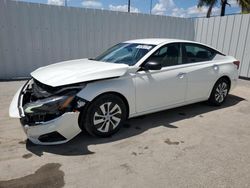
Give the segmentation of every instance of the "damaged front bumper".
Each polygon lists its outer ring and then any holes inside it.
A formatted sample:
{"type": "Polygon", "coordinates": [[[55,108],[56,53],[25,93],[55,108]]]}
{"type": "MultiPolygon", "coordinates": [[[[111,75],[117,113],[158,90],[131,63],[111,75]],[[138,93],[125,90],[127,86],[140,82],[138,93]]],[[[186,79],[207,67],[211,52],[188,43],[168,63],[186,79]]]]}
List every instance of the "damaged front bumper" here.
{"type": "Polygon", "coordinates": [[[68,112],[57,118],[53,120],[48,121],[35,126],[31,126],[27,124],[22,124],[25,133],[30,141],[36,144],[45,145],[49,145],[60,144],[65,143],[70,140],[74,137],[81,132],[81,130],[78,125],[78,117],[79,113],[73,112],[68,112]]]}
{"type": "MultiPolygon", "coordinates": [[[[85,102],[81,101],[80,106],[79,101],[71,101],[71,107],[65,107],[65,109],[56,111],[55,108],[55,104],[40,107],[43,101],[46,101],[47,96],[43,99],[31,99],[31,86],[33,81],[31,80],[18,90],[14,97],[12,101],[9,109],[9,113],[10,117],[19,118],[25,133],[30,141],[36,144],[44,145],[48,145],[59,144],[64,143],[70,140],[74,137],[81,132],[81,130],[78,125],[79,109],[84,106],[85,102]],[[73,102],[76,104],[75,107],[74,109],[72,105],[73,102]],[[38,108],[34,108],[34,106],[38,106],[38,108]],[[77,108],[77,103],[79,106],[77,108]],[[33,105],[38,104],[40,105],[33,105]]],[[[63,105],[67,103],[58,103],[58,105],[63,105]]],[[[61,93],[66,94],[65,90],[61,93]]],[[[57,96],[60,96],[60,94],[57,93],[57,96]]],[[[59,109],[63,106],[58,106],[59,109]]]]}

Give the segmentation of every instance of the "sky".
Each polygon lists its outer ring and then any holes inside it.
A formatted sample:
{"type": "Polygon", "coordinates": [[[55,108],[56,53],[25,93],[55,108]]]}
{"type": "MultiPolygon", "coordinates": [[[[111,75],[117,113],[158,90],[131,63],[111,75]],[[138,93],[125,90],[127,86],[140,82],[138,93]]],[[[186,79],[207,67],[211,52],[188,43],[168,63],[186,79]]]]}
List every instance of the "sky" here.
{"type": "MultiPolygon", "coordinates": [[[[157,15],[163,15],[179,17],[204,17],[207,11],[207,7],[197,8],[197,4],[198,0],[152,0],[152,6],[151,13],[157,15]]],[[[122,11],[127,12],[127,7],[128,0],[19,0],[17,1],[24,1],[28,2],[48,4],[60,6],[64,6],[65,1],[67,1],[67,6],[74,7],[92,8],[99,9],[111,10],[116,11],[122,11]]],[[[151,0],[131,0],[131,12],[139,13],[143,13],[150,14],[150,4],[151,0]]],[[[237,5],[236,0],[228,0],[231,6],[227,6],[226,14],[231,14],[240,13],[240,7],[237,5]]],[[[215,16],[220,14],[219,3],[213,9],[212,15],[215,16]]]]}

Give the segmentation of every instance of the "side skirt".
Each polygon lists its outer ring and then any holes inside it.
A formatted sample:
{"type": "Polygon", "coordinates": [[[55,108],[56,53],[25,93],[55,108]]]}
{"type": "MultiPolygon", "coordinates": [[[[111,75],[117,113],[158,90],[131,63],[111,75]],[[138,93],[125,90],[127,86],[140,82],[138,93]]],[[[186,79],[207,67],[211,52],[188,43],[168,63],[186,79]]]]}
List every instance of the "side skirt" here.
{"type": "Polygon", "coordinates": [[[132,114],[129,115],[129,118],[131,118],[139,116],[148,114],[157,112],[166,110],[175,108],[188,105],[191,104],[200,102],[208,100],[208,98],[201,98],[194,100],[190,101],[186,101],[182,103],[178,103],[173,105],[165,106],[167,107],[156,108],[152,110],[140,112],[132,114]]]}

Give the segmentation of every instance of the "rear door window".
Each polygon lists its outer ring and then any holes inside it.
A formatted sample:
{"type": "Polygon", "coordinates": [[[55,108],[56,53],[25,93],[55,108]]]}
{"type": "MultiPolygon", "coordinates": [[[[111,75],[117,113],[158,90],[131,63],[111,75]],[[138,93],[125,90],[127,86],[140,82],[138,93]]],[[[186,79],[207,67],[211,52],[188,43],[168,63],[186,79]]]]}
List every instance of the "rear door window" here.
{"type": "Polygon", "coordinates": [[[199,44],[185,43],[183,45],[183,63],[191,63],[200,62],[209,61],[213,59],[216,54],[216,51],[205,46],[199,44]]]}

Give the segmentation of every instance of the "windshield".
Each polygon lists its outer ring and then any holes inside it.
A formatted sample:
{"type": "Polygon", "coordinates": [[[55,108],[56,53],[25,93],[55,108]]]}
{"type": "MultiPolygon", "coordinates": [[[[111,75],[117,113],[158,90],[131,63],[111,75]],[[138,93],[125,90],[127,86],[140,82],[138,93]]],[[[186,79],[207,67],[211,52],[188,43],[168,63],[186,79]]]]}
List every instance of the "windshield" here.
{"type": "Polygon", "coordinates": [[[120,43],[112,47],[102,54],[94,59],[94,60],[99,61],[114,63],[119,63],[126,64],[130,66],[134,65],[135,64],[146,54],[152,49],[153,49],[154,45],[143,44],[131,43],[120,43]]]}

